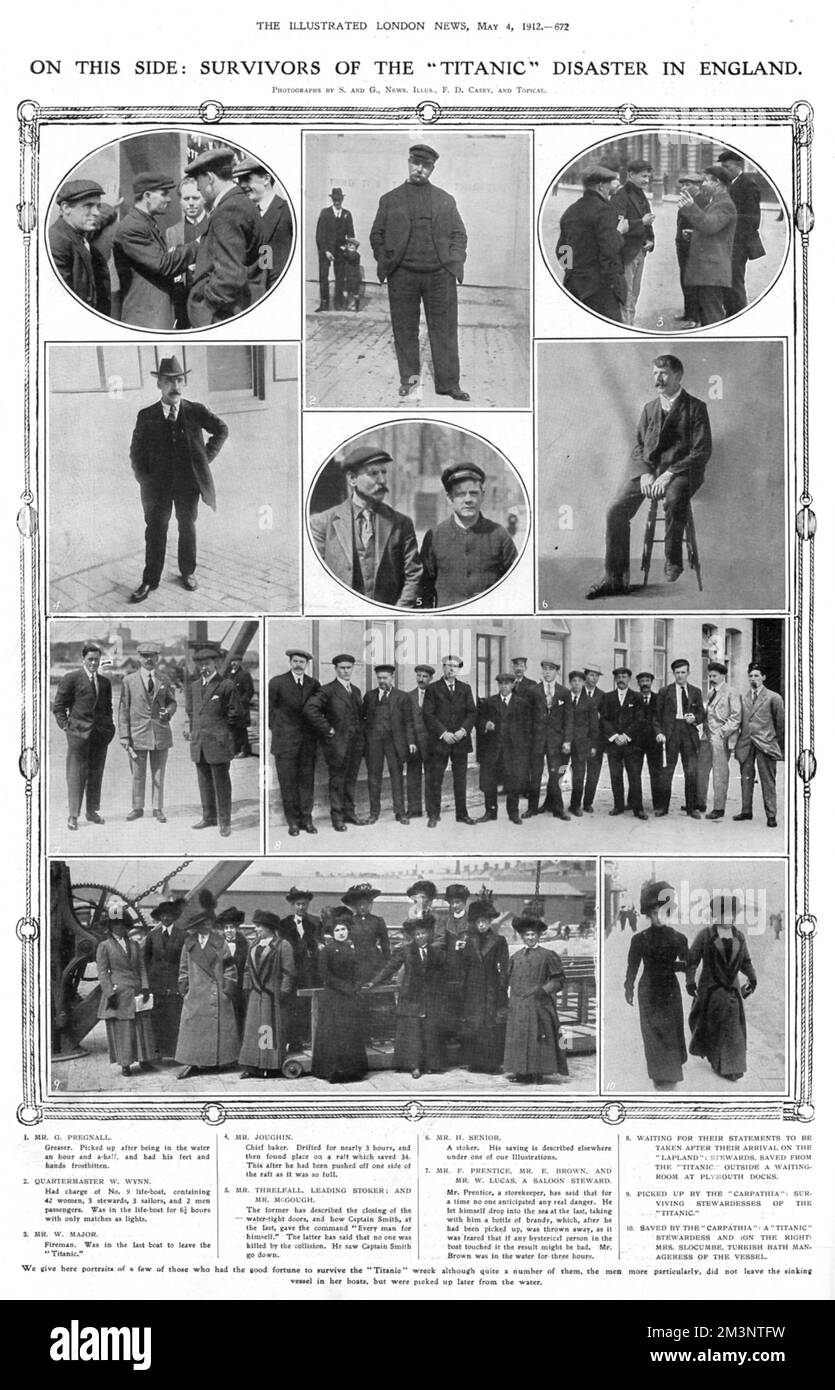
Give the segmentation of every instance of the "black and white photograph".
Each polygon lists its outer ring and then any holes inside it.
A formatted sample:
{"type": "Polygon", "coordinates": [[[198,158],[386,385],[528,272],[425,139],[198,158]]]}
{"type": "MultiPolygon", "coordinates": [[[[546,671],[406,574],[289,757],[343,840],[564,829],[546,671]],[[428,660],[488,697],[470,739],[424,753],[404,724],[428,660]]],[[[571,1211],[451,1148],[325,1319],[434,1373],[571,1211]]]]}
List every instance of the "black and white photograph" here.
{"type": "Polygon", "coordinates": [[[46,244],[54,273],[77,302],[116,323],[157,333],[195,330],[228,323],[258,304],[283,278],[295,245],[295,214],[284,185],[264,157],[202,131],[152,130],[111,142],[91,152],[70,169],[55,190],[46,215],[46,244]]]}
{"type": "Polygon", "coordinates": [[[512,840],[525,852],[645,852],[647,847],[687,851],[783,852],[787,835],[785,756],[786,637],[784,620],[717,617],[678,617],[424,620],[294,619],[267,622],[268,852],[365,853],[370,841],[398,854],[416,845],[431,854],[438,836],[463,852],[475,845],[496,853],[512,840]]]}
{"type": "Polygon", "coordinates": [[[604,913],[602,1034],[604,1091],[620,1094],[645,1093],[664,1096],[780,1094],[786,1091],[788,904],[785,862],[719,858],[663,859],[615,859],[604,863],[604,913]]]}
{"type": "Polygon", "coordinates": [[[395,132],[348,129],[307,133],[304,142],[306,347],[305,405],[312,408],[526,409],[530,403],[530,277],[531,273],[530,136],[507,129],[492,131],[395,132]]]}
{"type": "Polygon", "coordinates": [[[298,351],[294,344],[52,344],[47,348],[47,541],[48,609],[53,613],[114,613],[143,605],[142,614],[300,610],[298,351]]]}
{"type": "MultiPolygon", "coordinates": [[[[529,493],[515,464],[494,443],[474,432],[441,422],[410,419],[389,422],[358,433],[340,443],[315,474],[307,496],[306,608],[340,611],[350,594],[354,611],[368,604],[404,609],[453,609],[489,595],[515,571],[528,543],[531,519],[529,493]],[[322,586],[322,570],[335,582],[322,586]]],[[[525,607],[530,603],[529,587],[523,583],[516,588],[525,607]]]]}
{"type": "Polygon", "coordinates": [[[746,154],[711,137],[679,130],[640,130],[591,146],[556,174],[542,201],[539,218],[540,248],[552,277],[581,308],[611,323],[655,333],[694,331],[735,319],[766,294],[786,263],[790,224],[782,198],[769,177],[746,154]]]}
{"type": "Polygon", "coordinates": [[[63,1092],[166,1093],[260,1096],[326,1091],[333,1086],[377,1092],[537,1093],[597,1091],[597,895],[595,863],[585,859],[515,859],[503,854],[494,858],[259,860],[219,860],[198,864],[156,859],[52,860],[50,864],[50,941],[51,1086],[63,1092]]]}
{"type": "Polygon", "coordinates": [[[85,855],[180,852],[191,854],[217,854],[220,838],[229,839],[230,847],[257,852],[260,848],[260,626],[253,618],[133,621],[112,619],[56,620],[50,624],[48,763],[48,833],[53,852],[85,855]]]}
{"type": "Polygon", "coordinates": [[[785,529],[786,457],[785,342],[767,340],[650,342],[614,341],[541,342],[537,348],[538,607],[542,610],[610,609],[779,611],[785,609],[787,573],[785,529]]]}

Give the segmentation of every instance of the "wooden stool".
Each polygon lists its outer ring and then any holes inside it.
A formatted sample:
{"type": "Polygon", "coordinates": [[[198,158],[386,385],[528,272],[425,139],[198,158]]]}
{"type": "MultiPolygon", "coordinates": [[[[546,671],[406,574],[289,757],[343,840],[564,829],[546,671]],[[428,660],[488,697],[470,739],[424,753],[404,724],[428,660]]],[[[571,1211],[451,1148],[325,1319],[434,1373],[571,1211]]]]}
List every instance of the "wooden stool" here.
{"type": "MultiPolygon", "coordinates": [[[[643,577],[643,586],[647,585],[650,571],[653,545],[663,544],[664,536],[656,537],[656,526],[659,510],[659,498],[650,498],[645,529],[641,562],[643,577]]],[[[703,591],[701,569],[692,508],[692,504],[688,504],[684,532],[684,540],[686,548],[688,565],[696,574],[699,591],[703,591]]]]}

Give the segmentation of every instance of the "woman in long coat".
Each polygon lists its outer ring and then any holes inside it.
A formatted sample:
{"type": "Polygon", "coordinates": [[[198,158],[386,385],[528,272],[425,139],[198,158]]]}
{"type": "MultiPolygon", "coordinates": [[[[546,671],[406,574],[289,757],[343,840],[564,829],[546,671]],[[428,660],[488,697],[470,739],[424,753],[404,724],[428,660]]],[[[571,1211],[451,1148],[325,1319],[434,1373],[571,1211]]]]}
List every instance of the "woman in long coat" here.
{"type": "Polygon", "coordinates": [[[98,1018],[105,1020],[110,1061],[119,1065],[123,1076],[129,1076],[132,1063],[138,1062],[140,1070],[154,1070],[152,1059],[156,1050],[150,1019],[151,1010],[137,1012],[136,1000],[139,995],[146,1002],[150,996],[147,974],[141,947],[127,936],[133,921],[124,915],[110,922],[108,935],[97,947],[96,959],[101,995],[98,1007],[98,1018]]]}
{"type": "Polygon", "coordinates": [[[364,1013],[359,997],[356,954],[350,938],[351,910],[346,908],[336,910],[332,924],[333,936],[320,947],[319,966],[323,982],[322,992],[319,998],[318,1023],[312,1058],[312,1074],[335,1084],[363,1079],[368,1070],[363,1023],[364,1013]]]}
{"type": "Polygon", "coordinates": [[[506,940],[493,930],[492,922],[500,914],[490,901],[479,898],[470,903],[468,913],[470,928],[463,956],[463,989],[462,1064],[472,1072],[493,1074],[501,1071],[504,1052],[507,1014],[507,986],[509,963],[509,950],[506,940]]]}
{"type": "Polygon", "coordinates": [[[539,944],[539,938],[547,929],[546,922],[532,917],[514,917],[513,928],[522,938],[524,949],[510,957],[508,1015],[504,1060],[504,1071],[513,1074],[517,1083],[540,1083],[546,1074],[569,1075],[566,1057],[559,1044],[559,1021],[554,996],[564,987],[565,977],[559,957],[539,944]]]}
{"type": "Polygon", "coordinates": [[[674,890],[670,884],[660,881],[642,884],[640,906],[642,914],[649,917],[650,925],[630,939],[624,991],[627,1004],[633,1005],[635,983],[639,969],[643,967],[637,990],[640,1025],[648,1074],[657,1088],[669,1087],[683,1081],[683,1065],[687,1059],[681,991],[676,972],[685,972],[689,945],[685,936],[660,920],[662,914],[674,904],[674,890]]]}
{"type": "Polygon", "coordinates": [[[184,1000],[177,1043],[176,1060],[183,1066],[176,1079],[184,1079],[203,1069],[223,1067],[236,1062],[240,1049],[240,1040],[234,1005],[237,989],[237,974],[232,949],[225,940],[222,932],[216,929],[213,908],[204,908],[203,914],[188,924],[188,934],[180,958],[179,987],[184,1000]]]}
{"type": "Polygon", "coordinates": [[[258,909],[252,914],[257,936],[249,951],[243,976],[243,993],[246,1000],[246,1013],[239,1062],[242,1068],[241,1080],[280,1072],[284,1061],[287,1012],[292,1002],[295,973],[295,962],[291,945],[280,934],[280,918],[275,914],[258,909]]]}
{"type": "Polygon", "coordinates": [[[714,923],[698,933],[689,950],[685,985],[689,994],[695,997],[689,1018],[691,1037],[689,1050],[692,1055],[707,1058],[716,1073],[732,1081],[738,1081],[747,1069],[747,1034],[744,1001],[756,989],[757,979],[744,934],[733,925],[738,905],[735,897],[716,894],[713,900],[714,923]],[[743,975],[747,982],[740,988],[738,975],[743,975]]]}

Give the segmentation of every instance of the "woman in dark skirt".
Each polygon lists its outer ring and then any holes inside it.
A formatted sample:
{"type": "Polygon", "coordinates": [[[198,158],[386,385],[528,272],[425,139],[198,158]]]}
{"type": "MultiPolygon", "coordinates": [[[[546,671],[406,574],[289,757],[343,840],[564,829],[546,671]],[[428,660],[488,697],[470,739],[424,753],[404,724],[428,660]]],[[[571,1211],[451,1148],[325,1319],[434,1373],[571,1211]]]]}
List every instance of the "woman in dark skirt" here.
{"type": "Polygon", "coordinates": [[[320,947],[319,964],[323,985],[319,1001],[318,1022],[312,1060],[312,1074],[335,1084],[360,1080],[367,1074],[368,1066],[364,1042],[363,1011],[358,991],[358,969],[355,949],[350,939],[352,914],[348,907],[334,911],[332,922],[333,936],[320,947]]]}
{"type": "Polygon", "coordinates": [[[541,935],[547,930],[547,924],[537,917],[513,917],[513,928],[522,938],[523,948],[510,958],[508,1016],[503,1067],[520,1084],[540,1084],[545,1075],[569,1075],[566,1057],[559,1039],[559,1019],[554,996],[564,987],[565,975],[559,956],[539,944],[541,935]]]}
{"type": "Polygon", "coordinates": [[[105,1021],[110,1061],[120,1066],[122,1075],[129,1076],[132,1063],[138,1063],[141,1070],[154,1070],[152,1059],[156,1050],[150,1019],[152,1010],[136,1012],[137,997],[146,1003],[150,996],[142,948],[128,936],[135,922],[124,914],[109,923],[108,935],[97,947],[96,960],[101,994],[97,1016],[105,1021]]]}
{"type": "Polygon", "coordinates": [[[500,915],[489,899],[477,898],[470,903],[468,910],[469,931],[463,956],[463,993],[462,1064],[472,1072],[494,1074],[501,1071],[504,1052],[507,1012],[507,987],[509,952],[507,941],[493,930],[492,922],[500,915]]]}
{"type": "Polygon", "coordinates": [[[715,893],[712,902],[713,924],[698,933],[688,953],[686,989],[695,999],[689,1018],[691,1033],[690,1054],[708,1059],[714,1072],[730,1081],[738,1081],[745,1074],[747,1063],[747,1032],[744,1002],[756,989],[757,979],[744,935],[734,924],[738,909],[736,896],[715,893]],[[738,975],[743,975],[747,982],[740,988],[738,975]]]}
{"type": "Polygon", "coordinates": [[[681,992],[677,974],[686,968],[688,945],[686,937],[661,920],[675,903],[674,891],[670,883],[649,881],[641,886],[640,912],[649,918],[650,925],[631,938],[624,989],[627,1004],[633,1006],[635,983],[639,969],[643,967],[637,990],[640,1025],[648,1074],[657,1089],[669,1088],[683,1080],[683,1065],[687,1059],[681,992]]]}

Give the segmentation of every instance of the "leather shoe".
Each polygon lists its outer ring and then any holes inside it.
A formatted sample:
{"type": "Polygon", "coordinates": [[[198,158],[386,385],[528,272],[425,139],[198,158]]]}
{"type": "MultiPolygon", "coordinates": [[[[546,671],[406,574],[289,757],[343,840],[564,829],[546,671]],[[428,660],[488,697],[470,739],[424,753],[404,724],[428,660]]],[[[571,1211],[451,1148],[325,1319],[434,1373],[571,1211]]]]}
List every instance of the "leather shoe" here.
{"type": "Polygon", "coordinates": [[[583,813],[582,809],[569,808],[569,813],[573,816],[578,818],[582,817],[583,813]]]}
{"type": "Polygon", "coordinates": [[[197,1074],[199,1069],[195,1066],[191,1065],[187,1065],[180,1070],[176,1075],[176,1079],[186,1079],[197,1074]]]}
{"type": "Polygon", "coordinates": [[[151,585],[143,582],[130,594],[130,602],[136,604],[143,602],[147,599],[148,595],[158,587],[158,585],[151,585]]]}
{"type": "Polygon", "coordinates": [[[427,823],[427,828],[434,828],[438,826],[439,822],[439,818],[435,817],[429,817],[427,823]]]}
{"type": "Polygon", "coordinates": [[[473,825],[477,822],[467,814],[462,816],[456,816],[456,823],[461,823],[469,825],[473,825]]]}
{"type": "Polygon", "coordinates": [[[777,828],[777,822],[776,818],[772,817],[767,817],[766,824],[768,828],[777,828]]]}
{"type": "Polygon", "coordinates": [[[346,824],[357,826],[364,826],[369,823],[366,819],[352,815],[346,815],[344,818],[346,824]]]}
{"type": "Polygon", "coordinates": [[[202,819],[191,827],[196,830],[207,828],[212,828],[217,826],[217,821],[206,819],[202,819]]]}
{"type": "Polygon", "coordinates": [[[588,814],[590,815],[594,814],[594,810],[593,806],[588,806],[584,805],[582,808],[584,814],[588,814]]]}
{"type": "Polygon", "coordinates": [[[347,828],[346,824],[342,821],[332,821],[332,827],[335,831],[340,832],[345,832],[347,828]]]}
{"type": "Polygon", "coordinates": [[[418,1067],[412,1070],[411,1075],[413,1079],[419,1079],[421,1076],[421,1071],[418,1067]]]}
{"type": "Polygon", "coordinates": [[[497,812],[491,811],[487,811],[477,819],[476,823],[483,823],[497,820],[497,812]]]}
{"type": "Polygon", "coordinates": [[[702,813],[697,810],[691,810],[686,813],[688,818],[697,819],[702,819],[702,813]]]}
{"type": "Polygon", "coordinates": [[[552,814],[553,818],[557,818],[563,821],[570,821],[570,816],[563,811],[554,811],[552,814]]]}
{"type": "Polygon", "coordinates": [[[229,823],[220,825],[219,832],[222,837],[231,837],[231,826],[229,823]]]}
{"type": "Polygon", "coordinates": [[[753,819],[753,813],[745,813],[743,812],[736,815],[734,815],[732,819],[736,822],[745,821],[749,821],[753,819]]]}
{"type": "Polygon", "coordinates": [[[539,814],[538,809],[529,809],[522,813],[522,819],[527,819],[532,818],[539,814]]]}
{"type": "Polygon", "coordinates": [[[289,825],[288,828],[288,835],[292,837],[297,837],[300,832],[299,827],[295,825],[289,825]]]}
{"type": "Polygon", "coordinates": [[[162,810],[156,810],[153,814],[156,819],[162,824],[167,824],[167,818],[162,810]]]}
{"type": "Polygon", "coordinates": [[[647,820],[648,818],[647,814],[642,810],[637,810],[632,813],[636,819],[647,820]]]}
{"type": "Polygon", "coordinates": [[[379,814],[370,814],[365,823],[369,825],[375,824],[379,818],[379,814]]]}
{"type": "Polygon", "coordinates": [[[132,821],[144,817],[144,809],[134,809],[125,817],[126,821],[132,821]]]}
{"type": "Polygon", "coordinates": [[[73,831],[77,831],[78,827],[78,819],[74,816],[68,817],[67,826],[69,830],[73,831]]]}
{"type": "Polygon", "coordinates": [[[509,821],[514,824],[519,825],[523,824],[523,817],[517,814],[509,816],[509,821]]]}
{"type": "Polygon", "coordinates": [[[313,822],[312,818],[308,818],[305,822],[302,828],[309,834],[317,834],[318,832],[313,822]]]}
{"type": "Polygon", "coordinates": [[[682,565],[665,564],[664,574],[666,582],[676,582],[683,572],[682,565]]]}
{"type": "Polygon", "coordinates": [[[408,826],[410,824],[410,820],[408,816],[404,815],[398,815],[396,818],[397,823],[408,826]]]}
{"type": "Polygon", "coordinates": [[[105,824],[105,819],[96,811],[86,813],[86,820],[91,823],[101,825],[105,824]]]}
{"type": "Polygon", "coordinates": [[[447,396],[455,400],[469,402],[471,396],[459,387],[446,391],[437,391],[436,394],[443,396],[447,396]]]}
{"type": "Polygon", "coordinates": [[[719,820],[724,818],[724,811],[715,810],[715,809],[707,814],[706,819],[713,820],[719,820]]]}
{"type": "Polygon", "coordinates": [[[608,580],[604,580],[597,584],[593,585],[586,595],[587,599],[591,600],[613,596],[628,595],[631,591],[631,586],[623,584],[616,584],[608,580]]]}
{"type": "Polygon", "coordinates": [[[195,591],[198,587],[198,582],[193,574],[181,576],[181,581],[184,588],[189,591],[195,591]]]}
{"type": "Polygon", "coordinates": [[[660,818],[668,815],[669,814],[668,810],[660,809],[656,809],[654,813],[656,818],[660,818]]]}
{"type": "Polygon", "coordinates": [[[609,813],[610,817],[618,816],[624,814],[623,808],[613,808],[609,813]]]}

